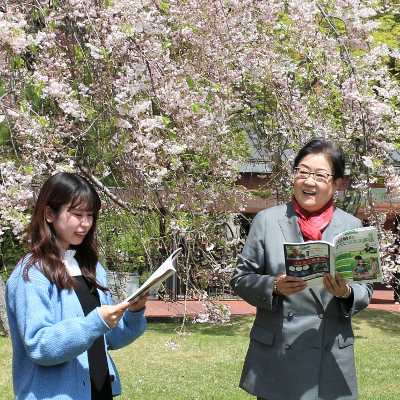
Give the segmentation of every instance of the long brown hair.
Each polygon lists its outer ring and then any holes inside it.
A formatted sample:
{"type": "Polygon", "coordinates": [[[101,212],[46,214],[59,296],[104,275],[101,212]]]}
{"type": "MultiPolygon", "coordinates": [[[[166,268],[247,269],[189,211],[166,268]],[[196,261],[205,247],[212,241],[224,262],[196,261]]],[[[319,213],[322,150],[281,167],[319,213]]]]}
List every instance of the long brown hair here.
{"type": "Polygon", "coordinates": [[[82,274],[89,282],[94,291],[96,287],[105,290],[109,289],[97,283],[96,274],[96,267],[98,260],[98,254],[94,239],[94,234],[101,205],[101,200],[92,185],[85,178],[73,173],[60,172],[54,175],[45,182],[39,193],[28,229],[29,250],[25,256],[28,260],[24,270],[24,278],[29,280],[28,274],[29,268],[33,266],[41,271],[52,283],[57,285],[59,290],[66,289],[70,291],[76,286],[76,280],[68,274],[67,270],[61,258],[62,247],[57,238],[51,222],[47,222],[45,215],[46,206],[50,207],[57,219],[62,206],[68,204],[70,209],[82,205],[86,211],[93,211],[93,224],[80,245],[71,245],[71,249],[76,250],[75,258],[81,268],[82,274]]]}

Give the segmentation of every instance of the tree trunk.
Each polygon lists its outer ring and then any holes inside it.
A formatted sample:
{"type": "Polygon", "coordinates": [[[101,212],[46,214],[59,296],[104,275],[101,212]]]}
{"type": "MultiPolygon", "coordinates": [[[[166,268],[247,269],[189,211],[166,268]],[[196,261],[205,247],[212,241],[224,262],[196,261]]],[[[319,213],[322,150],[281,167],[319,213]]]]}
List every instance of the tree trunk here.
{"type": "Polygon", "coordinates": [[[346,196],[343,203],[343,210],[355,216],[356,216],[361,204],[361,197],[360,193],[356,190],[350,190],[350,186],[346,193],[346,196]]]}
{"type": "Polygon", "coordinates": [[[0,331],[2,331],[6,337],[10,337],[10,330],[7,316],[5,298],[5,284],[1,275],[0,276],[0,331]]]}

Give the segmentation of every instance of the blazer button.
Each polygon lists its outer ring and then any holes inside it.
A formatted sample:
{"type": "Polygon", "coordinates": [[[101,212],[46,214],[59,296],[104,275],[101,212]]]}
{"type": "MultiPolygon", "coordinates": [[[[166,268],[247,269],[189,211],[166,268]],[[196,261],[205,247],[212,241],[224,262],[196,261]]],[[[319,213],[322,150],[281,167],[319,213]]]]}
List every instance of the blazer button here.
{"type": "Polygon", "coordinates": [[[290,344],[286,344],[285,347],[286,351],[287,350],[291,349],[291,345],[290,344]]]}
{"type": "Polygon", "coordinates": [[[326,351],[330,351],[331,349],[331,348],[328,344],[325,348],[326,351]]]}
{"type": "Polygon", "coordinates": [[[321,313],[319,315],[318,313],[318,317],[321,319],[322,319],[324,315],[321,313]]]}

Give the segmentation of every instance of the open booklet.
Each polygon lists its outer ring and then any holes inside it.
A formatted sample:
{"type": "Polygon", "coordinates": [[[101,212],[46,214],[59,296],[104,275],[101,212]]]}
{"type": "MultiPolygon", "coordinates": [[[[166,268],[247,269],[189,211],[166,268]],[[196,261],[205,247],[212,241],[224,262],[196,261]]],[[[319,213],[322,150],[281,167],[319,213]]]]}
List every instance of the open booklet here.
{"type": "Polygon", "coordinates": [[[336,236],[332,243],[324,241],[312,241],[301,243],[284,243],[286,274],[289,276],[296,276],[307,282],[309,288],[323,284],[323,275],[328,272],[335,278],[335,271],[339,271],[346,283],[373,282],[382,282],[381,264],[379,254],[379,243],[376,228],[370,227],[365,227],[344,232],[336,236]]]}
{"type": "Polygon", "coordinates": [[[127,297],[122,301],[127,302],[136,300],[147,293],[152,291],[160,286],[163,281],[164,281],[173,274],[177,272],[174,266],[174,262],[179,253],[183,250],[179,248],[173,252],[164,262],[144,283],[132,294],[127,297]]]}

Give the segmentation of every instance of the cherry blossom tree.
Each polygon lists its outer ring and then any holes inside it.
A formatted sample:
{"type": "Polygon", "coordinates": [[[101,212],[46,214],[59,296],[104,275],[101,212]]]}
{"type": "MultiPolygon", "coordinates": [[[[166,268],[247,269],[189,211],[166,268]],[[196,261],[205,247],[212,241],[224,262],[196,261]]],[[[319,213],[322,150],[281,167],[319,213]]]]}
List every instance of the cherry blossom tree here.
{"type": "Polygon", "coordinates": [[[374,211],[370,185],[377,182],[384,184],[392,198],[399,197],[400,182],[393,156],[398,151],[399,113],[398,108],[399,86],[390,66],[399,64],[400,50],[373,39],[379,29],[378,15],[397,12],[394,2],[367,0],[286,0],[226,0],[216,1],[104,0],[23,1],[9,0],[3,3],[0,18],[0,123],[2,142],[0,228],[10,230],[18,237],[22,237],[32,204],[32,184],[40,185],[48,175],[60,170],[77,171],[94,183],[107,204],[107,210],[117,210],[124,218],[114,219],[117,231],[136,237],[148,262],[156,264],[153,250],[161,248],[166,252],[179,245],[185,248],[182,275],[190,283],[201,282],[203,269],[230,271],[238,239],[226,239],[232,213],[243,210],[243,190],[235,184],[239,168],[249,157],[248,143],[255,147],[271,172],[265,175],[265,186],[282,202],[290,196],[292,159],[297,150],[311,138],[321,136],[338,141],[347,152],[350,182],[342,207],[355,214],[362,206],[381,231],[388,254],[386,265],[393,269],[395,265],[393,240],[382,229],[384,217],[374,211]]]}
{"type": "MultiPolygon", "coordinates": [[[[238,189],[234,185],[237,175],[237,166],[241,164],[245,153],[245,135],[230,129],[230,111],[234,96],[228,85],[221,85],[218,68],[213,72],[202,50],[202,39],[192,44],[188,43],[190,21],[181,20],[177,6],[171,13],[167,3],[139,1],[108,2],[70,1],[55,3],[42,1],[6,2],[1,17],[1,40],[4,50],[1,54],[1,120],[5,144],[2,148],[4,159],[9,160],[1,169],[7,204],[2,203],[2,212],[8,217],[2,219],[2,229],[13,229],[16,236],[22,236],[32,204],[31,182],[38,186],[51,174],[61,170],[78,171],[90,179],[103,195],[109,209],[116,208],[120,214],[125,213],[115,230],[137,238],[147,262],[157,266],[153,251],[161,248],[166,254],[176,245],[183,245],[192,259],[202,252],[214,265],[219,263],[207,255],[222,239],[227,217],[224,212],[231,209],[238,189]],[[126,212],[132,216],[127,223],[126,212]],[[162,228],[156,231],[161,219],[162,228]]],[[[121,265],[127,256],[117,248],[112,259],[121,265]]],[[[114,248],[113,243],[104,241],[104,259],[114,248]]],[[[198,275],[191,283],[203,281],[198,275]]],[[[101,237],[111,236],[107,232],[100,232],[101,237]]]]}

